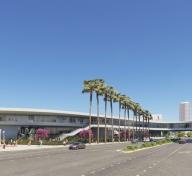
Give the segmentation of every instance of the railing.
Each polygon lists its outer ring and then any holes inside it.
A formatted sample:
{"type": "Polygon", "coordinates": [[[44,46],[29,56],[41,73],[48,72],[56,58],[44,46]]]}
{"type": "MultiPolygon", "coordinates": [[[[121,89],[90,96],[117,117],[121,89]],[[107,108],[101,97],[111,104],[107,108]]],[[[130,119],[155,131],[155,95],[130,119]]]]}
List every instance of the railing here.
{"type": "Polygon", "coordinates": [[[88,126],[84,128],[80,128],[73,131],[69,133],[64,133],[59,136],[59,139],[62,140],[63,140],[68,137],[74,136],[79,133],[83,130],[88,130],[89,128],[89,126],[88,126]]]}

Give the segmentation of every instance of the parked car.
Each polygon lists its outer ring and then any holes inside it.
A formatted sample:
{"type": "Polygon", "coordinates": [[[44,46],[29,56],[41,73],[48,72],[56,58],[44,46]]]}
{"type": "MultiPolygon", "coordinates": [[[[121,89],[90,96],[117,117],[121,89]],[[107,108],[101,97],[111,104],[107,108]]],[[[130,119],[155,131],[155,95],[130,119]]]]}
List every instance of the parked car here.
{"type": "Polygon", "coordinates": [[[130,142],[132,142],[132,144],[136,144],[140,141],[138,139],[134,139],[130,142]]]}
{"type": "Polygon", "coordinates": [[[143,142],[149,142],[151,140],[149,138],[145,138],[144,137],[143,142]]]}
{"type": "Polygon", "coordinates": [[[180,144],[186,144],[186,140],[185,139],[181,139],[177,142],[180,144]]]}
{"type": "Polygon", "coordinates": [[[87,146],[83,143],[80,142],[76,142],[69,145],[69,150],[72,150],[85,149],[86,147],[87,146]]]}
{"type": "Polygon", "coordinates": [[[157,142],[158,140],[159,139],[150,138],[150,142],[157,142]]]}

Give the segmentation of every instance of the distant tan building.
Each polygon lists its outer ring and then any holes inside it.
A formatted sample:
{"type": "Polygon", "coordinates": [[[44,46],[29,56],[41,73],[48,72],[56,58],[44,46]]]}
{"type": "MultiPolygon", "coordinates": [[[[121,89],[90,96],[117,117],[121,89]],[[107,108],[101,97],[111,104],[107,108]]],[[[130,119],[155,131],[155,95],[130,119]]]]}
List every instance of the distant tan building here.
{"type": "Polygon", "coordinates": [[[190,121],[190,115],[191,107],[191,103],[189,102],[181,102],[180,105],[180,116],[179,120],[183,122],[190,121]]]}
{"type": "Polygon", "coordinates": [[[163,114],[152,114],[152,119],[153,117],[152,121],[157,122],[161,122],[163,118],[162,115],[163,114]]]}

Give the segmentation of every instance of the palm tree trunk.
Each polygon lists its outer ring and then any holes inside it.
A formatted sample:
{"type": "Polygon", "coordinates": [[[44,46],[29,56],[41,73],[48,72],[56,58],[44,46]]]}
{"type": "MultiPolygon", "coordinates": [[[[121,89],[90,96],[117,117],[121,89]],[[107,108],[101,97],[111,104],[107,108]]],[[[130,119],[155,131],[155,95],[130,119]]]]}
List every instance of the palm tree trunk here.
{"type": "Polygon", "coordinates": [[[111,136],[112,134],[111,138],[112,136],[112,142],[114,142],[114,136],[113,127],[114,129],[113,124],[113,103],[111,98],[110,102],[111,110],[111,117],[112,129],[111,136]]]}
{"type": "Polygon", "coordinates": [[[107,116],[107,99],[105,97],[105,144],[107,141],[107,130],[106,126],[107,122],[106,118],[107,116]]]}
{"type": "Polygon", "coordinates": [[[121,123],[120,122],[121,110],[121,103],[119,103],[119,135],[118,133],[119,137],[119,143],[120,141],[120,131],[121,133],[120,127],[121,123]]]}
{"type": "Polygon", "coordinates": [[[91,130],[92,116],[92,97],[93,93],[91,92],[90,92],[90,103],[89,116],[89,142],[91,145],[91,130]]]}
{"type": "Polygon", "coordinates": [[[149,123],[149,117],[148,120],[148,135],[150,140],[150,133],[149,128],[150,130],[149,123]]]}
{"type": "Polygon", "coordinates": [[[141,136],[140,125],[140,113],[138,117],[139,117],[139,140],[141,140],[141,136]]]}
{"type": "Polygon", "coordinates": [[[125,106],[124,115],[124,140],[126,143],[126,108],[125,106]]]}
{"type": "Polygon", "coordinates": [[[143,123],[142,121],[143,131],[143,137],[142,138],[144,139],[145,130],[144,125],[144,116],[143,118],[143,123]]]}
{"type": "Polygon", "coordinates": [[[99,143],[100,136],[100,132],[99,129],[100,131],[99,127],[100,123],[99,113],[100,115],[99,110],[99,97],[98,92],[96,96],[97,98],[97,143],[99,143]]]}
{"type": "Polygon", "coordinates": [[[145,126],[146,126],[145,130],[146,136],[147,138],[148,132],[148,121],[146,117],[146,122],[145,126]]]}
{"type": "Polygon", "coordinates": [[[137,114],[136,112],[136,125],[135,123],[136,127],[136,138],[138,138],[138,134],[137,125],[137,117],[138,119],[137,114]]]}
{"type": "Polygon", "coordinates": [[[132,140],[136,139],[135,138],[135,121],[134,123],[135,119],[135,112],[133,116],[132,129],[132,140]]]}
{"type": "Polygon", "coordinates": [[[128,139],[130,142],[130,134],[129,121],[130,115],[129,108],[127,108],[127,112],[128,120],[127,126],[128,124],[128,139]]]}

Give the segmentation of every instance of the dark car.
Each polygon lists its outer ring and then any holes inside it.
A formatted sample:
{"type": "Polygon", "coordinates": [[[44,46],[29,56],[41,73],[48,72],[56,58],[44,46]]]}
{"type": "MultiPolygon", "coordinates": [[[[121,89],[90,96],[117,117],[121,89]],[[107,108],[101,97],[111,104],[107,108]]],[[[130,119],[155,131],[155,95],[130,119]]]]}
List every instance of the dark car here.
{"type": "Polygon", "coordinates": [[[186,140],[184,139],[182,139],[177,142],[180,144],[186,144],[186,140]]]}
{"type": "Polygon", "coordinates": [[[190,138],[191,139],[186,139],[186,143],[192,143],[192,139],[190,138]]]}
{"type": "Polygon", "coordinates": [[[132,142],[132,144],[138,144],[139,140],[138,139],[134,139],[130,142],[132,142]]]}
{"type": "Polygon", "coordinates": [[[85,149],[86,147],[86,145],[82,143],[78,142],[76,142],[71,144],[70,143],[69,149],[72,150],[85,149]]]}
{"type": "Polygon", "coordinates": [[[159,139],[150,138],[150,142],[157,142],[158,140],[159,139]]]}

